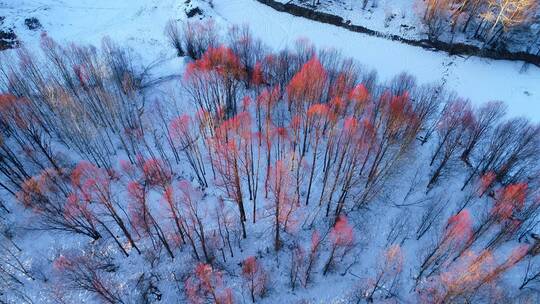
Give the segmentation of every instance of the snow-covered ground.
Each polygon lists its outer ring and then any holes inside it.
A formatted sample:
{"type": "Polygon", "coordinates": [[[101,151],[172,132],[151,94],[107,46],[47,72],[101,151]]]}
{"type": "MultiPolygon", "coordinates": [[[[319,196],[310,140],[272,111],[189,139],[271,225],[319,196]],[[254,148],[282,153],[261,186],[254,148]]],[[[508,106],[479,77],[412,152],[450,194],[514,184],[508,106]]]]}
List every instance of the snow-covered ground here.
{"type": "Polygon", "coordinates": [[[149,62],[172,55],[163,35],[164,24],[171,19],[186,19],[185,10],[198,5],[202,8],[204,18],[215,18],[219,26],[224,29],[233,24],[248,24],[256,35],[275,50],[289,46],[299,38],[307,38],[320,48],[337,48],[345,55],[355,58],[368,69],[376,69],[381,79],[386,80],[404,71],[416,76],[420,83],[445,83],[446,87],[477,104],[493,100],[501,100],[507,102],[510,116],[524,116],[540,122],[540,68],[531,65],[524,71],[522,62],[498,61],[474,57],[466,58],[448,55],[442,52],[434,52],[396,42],[352,32],[333,26],[312,21],[278,12],[253,0],[213,0],[214,9],[203,1],[192,1],[186,5],[184,1],[166,0],[131,0],[127,1],[87,0],[76,1],[58,0],[1,0],[0,5],[0,15],[6,15],[5,26],[14,25],[16,32],[24,43],[31,47],[38,44],[40,31],[30,31],[24,27],[24,18],[37,17],[43,25],[43,29],[52,37],[59,40],[98,44],[103,36],[109,36],[115,41],[126,42],[149,62]]]}

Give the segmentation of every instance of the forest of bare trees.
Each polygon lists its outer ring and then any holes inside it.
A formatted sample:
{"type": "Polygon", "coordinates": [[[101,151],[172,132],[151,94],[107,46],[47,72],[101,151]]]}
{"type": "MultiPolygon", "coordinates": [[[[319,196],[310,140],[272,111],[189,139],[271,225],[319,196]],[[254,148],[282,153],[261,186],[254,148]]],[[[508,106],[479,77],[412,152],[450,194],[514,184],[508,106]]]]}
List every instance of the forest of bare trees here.
{"type": "MultiPolygon", "coordinates": [[[[248,27],[233,27],[223,36],[212,23],[189,22],[182,25],[171,20],[165,31],[178,56],[185,57],[185,73],[164,90],[158,90],[147,69],[138,65],[131,51],[105,38],[100,47],[59,44],[43,34],[40,53],[22,48],[0,61],[0,255],[0,303],[73,303],[83,296],[101,303],[255,303],[301,290],[329,288],[330,282],[345,279],[352,283],[341,296],[346,303],[378,302],[465,303],[500,303],[515,299],[534,299],[540,279],[538,228],[540,207],[540,126],[524,118],[507,117],[503,102],[473,104],[437,85],[419,84],[405,72],[384,83],[372,72],[332,50],[318,50],[302,39],[291,48],[273,52],[252,35],[248,27]],[[18,233],[50,233],[78,244],[28,260],[28,248],[18,243],[18,233]],[[9,223],[18,218],[19,229],[9,223]]],[[[441,14],[450,14],[452,31],[472,29],[491,40],[529,21],[527,12],[537,4],[523,0],[510,11],[502,1],[429,2],[425,18],[427,23],[440,23],[441,14]]]]}

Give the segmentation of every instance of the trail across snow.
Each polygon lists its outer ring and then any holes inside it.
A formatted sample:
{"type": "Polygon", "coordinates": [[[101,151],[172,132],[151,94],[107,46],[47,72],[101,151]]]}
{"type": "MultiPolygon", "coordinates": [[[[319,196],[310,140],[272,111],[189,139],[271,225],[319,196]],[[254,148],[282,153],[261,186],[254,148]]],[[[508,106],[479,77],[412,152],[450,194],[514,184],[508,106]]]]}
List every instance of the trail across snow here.
{"type": "MultiPolygon", "coordinates": [[[[404,71],[416,76],[420,83],[445,83],[447,89],[456,91],[459,96],[470,99],[473,103],[478,104],[493,100],[501,100],[507,102],[510,116],[524,116],[540,122],[540,68],[531,65],[522,73],[522,62],[498,61],[474,57],[464,58],[426,50],[397,42],[352,32],[330,25],[316,22],[276,11],[253,0],[214,0],[214,10],[210,9],[206,2],[202,5],[205,16],[213,16],[223,29],[232,24],[248,24],[257,37],[276,50],[292,45],[298,38],[307,38],[320,48],[336,48],[346,56],[356,58],[365,68],[377,70],[381,80],[387,80],[404,71]]],[[[146,60],[151,61],[172,54],[164,39],[163,30],[165,23],[170,19],[185,19],[184,1],[166,0],[83,0],[79,1],[57,0],[2,0],[0,4],[1,15],[7,15],[7,21],[16,25],[16,30],[27,45],[37,44],[39,32],[30,32],[24,29],[24,18],[37,17],[49,35],[59,40],[98,44],[102,36],[110,36],[113,40],[127,43],[146,60]]],[[[191,0],[193,7],[202,1],[191,0]]]]}

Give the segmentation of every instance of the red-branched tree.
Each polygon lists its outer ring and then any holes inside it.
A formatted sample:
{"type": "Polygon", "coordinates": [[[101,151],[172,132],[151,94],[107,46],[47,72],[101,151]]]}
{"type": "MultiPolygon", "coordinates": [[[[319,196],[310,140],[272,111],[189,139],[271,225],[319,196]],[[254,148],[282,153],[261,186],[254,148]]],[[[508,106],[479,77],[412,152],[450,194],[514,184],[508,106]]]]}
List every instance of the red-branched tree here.
{"type": "Polygon", "coordinates": [[[186,229],[185,225],[185,220],[183,216],[183,212],[181,212],[181,208],[179,203],[179,199],[177,197],[177,193],[172,185],[165,187],[161,200],[167,207],[171,217],[174,223],[174,226],[179,237],[180,238],[173,238],[178,241],[185,245],[185,233],[186,229]]]}
{"type": "Polygon", "coordinates": [[[424,277],[428,277],[436,273],[445,262],[457,257],[460,255],[470,242],[473,233],[471,216],[469,210],[465,209],[457,214],[449,218],[447,225],[442,237],[431,251],[424,259],[415,283],[418,284],[424,277]]]}
{"type": "Polygon", "coordinates": [[[458,260],[450,265],[446,265],[446,269],[439,274],[428,279],[423,285],[419,292],[420,300],[425,303],[435,303],[439,304],[460,302],[464,300],[474,300],[479,293],[479,290],[484,290],[495,298],[497,293],[497,281],[502,275],[525,257],[529,249],[528,245],[522,245],[516,247],[504,261],[498,262],[492,252],[488,250],[484,250],[478,254],[468,251],[458,260]]]}
{"type": "Polygon", "coordinates": [[[238,58],[231,49],[224,46],[215,48],[211,47],[204,53],[200,59],[188,65],[184,78],[185,87],[190,96],[193,103],[201,110],[207,111],[218,118],[222,115],[226,119],[233,117],[237,112],[237,106],[238,96],[242,80],[246,77],[244,67],[238,58]]]}
{"type": "Polygon", "coordinates": [[[324,104],[313,104],[308,110],[306,119],[309,119],[308,125],[310,125],[309,131],[312,137],[311,142],[313,142],[313,148],[312,155],[311,168],[309,176],[308,187],[306,197],[305,205],[308,205],[310,197],[314,175],[316,168],[316,162],[318,154],[319,145],[322,138],[325,126],[329,119],[329,115],[330,115],[328,106],[324,104]]]}
{"type": "Polygon", "coordinates": [[[251,256],[242,261],[242,276],[246,285],[247,285],[249,290],[252,302],[255,303],[256,297],[262,297],[266,293],[268,278],[268,276],[262,265],[257,261],[256,257],[251,256]]]}
{"type": "Polygon", "coordinates": [[[188,302],[194,304],[200,304],[209,302],[217,304],[233,304],[233,299],[232,290],[224,286],[222,275],[219,271],[214,270],[211,265],[199,263],[195,268],[193,272],[185,282],[184,287],[188,302]]]}
{"type": "Polygon", "coordinates": [[[219,250],[221,251],[223,260],[226,261],[225,252],[225,246],[228,250],[231,258],[235,256],[234,255],[231,239],[231,230],[234,225],[233,215],[231,211],[226,206],[223,199],[219,198],[215,206],[214,211],[215,219],[217,223],[217,231],[221,240],[221,242],[219,250]]]}
{"type": "Polygon", "coordinates": [[[96,295],[103,303],[122,304],[127,303],[120,282],[114,277],[117,267],[110,258],[98,252],[83,252],[79,253],[69,252],[56,258],[53,263],[53,267],[58,276],[58,280],[62,288],[74,289],[83,292],[89,292],[96,295]]]}
{"type": "Polygon", "coordinates": [[[313,104],[318,103],[322,101],[323,93],[327,86],[327,74],[324,68],[320,62],[315,56],[307,62],[301,68],[294,76],[289,83],[286,90],[289,104],[289,110],[303,118],[302,122],[303,139],[301,145],[301,157],[303,157],[307,151],[309,145],[308,140],[308,134],[310,130],[310,120],[306,118],[308,110],[313,104]]]}
{"type": "Polygon", "coordinates": [[[394,296],[397,285],[399,282],[400,275],[403,269],[403,262],[404,258],[400,245],[393,245],[385,250],[384,255],[379,261],[378,266],[377,273],[373,281],[368,282],[364,292],[364,297],[369,303],[373,302],[375,295],[380,294],[382,298],[390,298],[394,296]]]}
{"type": "Polygon", "coordinates": [[[346,216],[340,216],[333,227],[331,228],[330,235],[330,254],[328,259],[323,269],[323,275],[326,275],[329,270],[334,267],[337,257],[341,262],[354,246],[355,242],[354,237],[354,231],[352,226],[348,222],[346,216]]]}
{"type": "Polygon", "coordinates": [[[290,231],[295,225],[297,221],[295,219],[295,212],[298,207],[297,203],[294,201],[292,193],[292,178],[290,172],[290,167],[282,160],[278,160],[271,169],[269,186],[271,197],[271,208],[273,209],[274,225],[274,247],[277,252],[281,247],[281,239],[280,235],[281,231],[290,231]]]}
{"type": "Polygon", "coordinates": [[[71,193],[68,184],[66,184],[66,177],[63,172],[59,172],[53,169],[45,170],[40,174],[25,181],[22,185],[21,189],[16,195],[17,198],[25,207],[30,209],[40,217],[40,228],[52,230],[71,232],[88,236],[95,240],[99,239],[101,235],[99,231],[97,219],[94,213],[86,202],[82,201],[75,195],[71,193]]]}
{"type": "Polygon", "coordinates": [[[103,226],[127,256],[127,253],[114,233],[100,217],[105,215],[113,219],[133,248],[140,254],[140,251],[135,242],[121,214],[118,210],[120,206],[112,185],[114,174],[98,167],[88,162],[83,161],[77,164],[71,175],[71,183],[74,190],[74,194],[79,198],[79,200],[88,204],[95,204],[100,207],[95,212],[96,216],[95,218],[98,223],[103,226]]]}
{"type": "Polygon", "coordinates": [[[497,221],[502,221],[508,219],[516,212],[520,210],[524,207],[525,200],[527,193],[528,185],[525,183],[519,183],[517,184],[512,184],[500,189],[496,195],[496,199],[494,205],[492,209],[492,213],[495,217],[497,221]]]}
{"type": "Polygon", "coordinates": [[[162,160],[155,158],[141,159],[143,158],[139,157],[138,164],[141,168],[142,176],[142,180],[147,187],[151,188],[158,187],[163,190],[171,184],[172,178],[172,172],[166,166],[162,160]]]}
{"type": "MultiPolygon", "coordinates": [[[[210,139],[210,143],[214,156],[212,160],[217,176],[216,185],[223,190],[226,195],[236,203],[239,209],[240,220],[242,227],[243,238],[246,238],[245,222],[247,221],[242,190],[242,180],[246,180],[255,182],[251,175],[255,175],[253,153],[253,140],[251,132],[251,118],[247,112],[243,112],[223,122],[216,130],[214,137],[210,139]]],[[[254,193],[250,182],[249,186],[252,194],[254,193]]]]}
{"type": "Polygon", "coordinates": [[[265,190],[265,197],[268,197],[268,180],[270,172],[270,168],[272,159],[272,146],[275,127],[273,121],[272,114],[279,101],[280,95],[279,89],[277,86],[272,88],[263,89],[257,97],[256,102],[258,126],[260,134],[259,135],[259,146],[260,148],[263,141],[266,152],[266,167],[265,190]]]}
{"type": "Polygon", "coordinates": [[[239,162],[241,165],[243,180],[247,182],[247,185],[249,197],[253,204],[253,221],[255,224],[256,218],[256,207],[259,182],[260,149],[257,149],[256,144],[257,137],[261,138],[252,132],[252,120],[250,115],[247,111],[250,103],[250,99],[245,99],[245,110],[238,114],[232,119],[227,121],[221,126],[230,130],[229,136],[237,139],[239,151],[239,162]]]}
{"type": "Polygon", "coordinates": [[[475,230],[473,237],[475,240],[479,238],[488,230],[493,230],[492,227],[496,225],[497,227],[496,233],[490,234],[490,238],[486,246],[489,250],[494,250],[505,241],[511,240],[521,228],[524,223],[531,219],[536,213],[539,207],[540,203],[529,197],[530,190],[527,183],[518,183],[508,185],[496,191],[494,195],[495,200],[489,214],[487,216],[475,230]]]}
{"type": "MultiPolygon", "coordinates": [[[[128,183],[127,188],[128,197],[129,201],[128,208],[132,223],[136,229],[142,228],[145,235],[150,237],[155,248],[156,243],[155,236],[165,248],[170,257],[175,258],[164,231],[156,219],[151,212],[148,199],[149,189],[147,183],[140,183],[136,181],[132,181],[128,183]]],[[[157,182],[160,175],[151,174],[153,182],[157,182]]]]}
{"type": "MultiPolygon", "coordinates": [[[[362,174],[367,166],[368,161],[372,150],[372,144],[375,140],[376,131],[368,118],[358,122],[355,118],[351,117],[344,120],[342,129],[339,135],[339,139],[335,141],[336,145],[334,149],[338,162],[330,166],[327,170],[331,170],[334,181],[330,190],[328,200],[326,211],[328,217],[331,206],[333,203],[334,193],[338,194],[337,201],[334,214],[337,219],[344,210],[346,201],[355,187],[359,187],[362,181],[362,174]]],[[[366,184],[364,192],[364,198],[368,198],[368,184],[366,184]]]]}
{"type": "Polygon", "coordinates": [[[371,96],[368,90],[364,84],[359,84],[352,89],[347,96],[348,98],[352,113],[351,113],[353,117],[361,117],[366,109],[370,106],[370,102],[371,96]]]}
{"type": "Polygon", "coordinates": [[[302,282],[304,289],[311,281],[311,276],[314,268],[317,264],[319,260],[321,243],[322,243],[321,237],[318,231],[314,231],[311,237],[311,241],[305,267],[305,270],[302,282]]]}
{"type": "Polygon", "coordinates": [[[479,196],[482,197],[484,193],[486,193],[493,185],[496,179],[496,175],[494,172],[490,171],[482,175],[479,180],[479,184],[478,189],[477,191],[479,196]]]}

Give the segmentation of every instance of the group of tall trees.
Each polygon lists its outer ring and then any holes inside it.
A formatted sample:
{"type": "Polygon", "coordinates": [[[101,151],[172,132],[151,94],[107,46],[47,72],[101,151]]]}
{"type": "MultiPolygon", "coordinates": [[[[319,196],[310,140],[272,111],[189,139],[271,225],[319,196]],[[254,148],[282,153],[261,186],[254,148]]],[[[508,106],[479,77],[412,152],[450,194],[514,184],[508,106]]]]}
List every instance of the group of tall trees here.
{"type": "MultiPolygon", "coordinates": [[[[524,32],[529,34],[532,38],[535,34],[533,24],[538,24],[537,16],[538,14],[538,2],[533,0],[463,0],[459,1],[433,0],[429,0],[425,2],[425,11],[423,19],[429,29],[430,35],[438,36],[449,32],[453,33],[459,31],[466,33],[472,37],[482,39],[488,44],[498,45],[498,42],[502,40],[510,40],[517,37],[524,32]]],[[[532,47],[537,41],[532,40],[527,47],[532,47]]]]}
{"type": "MultiPolygon", "coordinates": [[[[506,118],[504,104],[495,101],[476,107],[437,86],[419,85],[406,73],[380,84],[373,72],[367,72],[332,50],[317,50],[307,41],[298,41],[294,48],[272,53],[244,27],[233,27],[222,42],[212,23],[186,23],[182,27],[171,21],[165,31],[178,55],[191,57],[179,87],[185,100],[178,104],[174,95],[155,100],[148,71],[135,65],[131,52],[105,39],[101,48],[57,45],[50,37],[42,36],[42,54],[37,56],[22,48],[13,59],[0,61],[0,189],[33,215],[33,228],[64,232],[87,238],[90,249],[61,253],[53,263],[61,285],[71,289],[88,291],[106,303],[128,303],[129,293],[112,274],[123,264],[111,251],[128,259],[141,254],[151,270],[140,275],[135,294],[144,299],[163,296],[158,287],[164,276],[153,273],[163,259],[196,261],[188,272],[171,271],[171,277],[189,303],[234,303],[236,295],[226,278],[236,271],[249,289],[246,294],[253,302],[269,293],[270,278],[266,270],[270,255],[286,257],[290,289],[310,287],[316,274],[346,273],[360,261],[356,259],[360,218],[374,209],[414,205],[413,197],[425,197],[426,204],[417,229],[416,241],[425,240],[428,231],[440,235],[419,261],[406,261],[399,235],[389,236],[384,252],[373,267],[373,278],[363,280],[354,297],[368,301],[398,296],[404,264],[417,265],[414,288],[420,300],[443,303],[483,296],[508,270],[523,260],[533,258],[532,247],[514,244],[533,233],[537,227],[540,137],[540,126],[522,118],[506,118]],[[457,181],[464,195],[454,206],[436,206],[436,198],[428,196],[457,181]],[[266,236],[267,252],[245,258],[246,238],[266,236]],[[394,202],[399,186],[413,165],[417,173],[403,202],[394,202]],[[510,246],[515,249],[503,259],[494,258],[510,246]]],[[[32,277],[18,258],[16,243],[3,246],[10,264],[0,269],[1,279],[17,287],[26,285],[20,276],[32,277]]],[[[534,282],[534,274],[528,270],[524,281],[534,282]]]]}
{"type": "MultiPolygon", "coordinates": [[[[493,49],[506,48],[526,52],[537,55],[540,53],[538,23],[539,5],[537,0],[412,0],[394,7],[378,0],[363,0],[358,2],[352,1],[344,1],[338,5],[344,5],[347,9],[358,8],[358,13],[362,14],[368,10],[372,12],[378,9],[384,9],[386,17],[385,22],[394,18],[396,13],[393,8],[398,8],[402,10],[402,17],[408,14],[407,9],[415,11],[420,21],[424,24],[426,32],[429,38],[452,43],[459,37],[475,40],[484,46],[493,49]]],[[[309,8],[323,9],[336,4],[329,1],[314,1],[308,4],[309,8]]],[[[297,1],[302,6],[307,1],[297,1]]]]}

